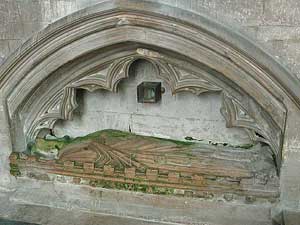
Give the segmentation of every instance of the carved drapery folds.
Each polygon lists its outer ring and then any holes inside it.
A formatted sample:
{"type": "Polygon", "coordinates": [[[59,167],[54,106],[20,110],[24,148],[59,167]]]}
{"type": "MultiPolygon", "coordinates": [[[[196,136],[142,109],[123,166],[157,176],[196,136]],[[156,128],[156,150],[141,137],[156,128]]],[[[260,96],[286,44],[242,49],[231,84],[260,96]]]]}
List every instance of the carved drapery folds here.
{"type": "Polygon", "coordinates": [[[225,119],[227,127],[235,127],[244,128],[253,142],[263,142],[270,145],[276,164],[280,163],[281,158],[280,154],[280,150],[282,143],[282,130],[274,122],[266,112],[249,96],[239,92],[239,100],[234,96],[230,95],[226,89],[226,85],[208,78],[209,74],[193,72],[174,64],[168,60],[168,57],[157,52],[146,49],[138,48],[134,54],[116,59],[108,65],[103,65],[99,71],[74,80],[68,84],[45,105],[39,113],[39,116],[34,118],[29,124],[25,133],[28,141],[34,140],[40,131],[43,128],[52,129],[55,123],[58,119],[65,120],[71,120],[73,112],[78,106],[76,99],[76,89],[84,89],[92,92],[99,89],[103,89],[114,92],[117,92],[118,83],[123,79],[129,77],[129,67],[135,60],[144,59],[152,63],[155,68],[157,73],[157,77],[165,81],[170,87],[173,94],[180,92],[187,91],[197,95],[207,92],[222,92],[222,105],[221,112],[225,119]]]}
{"type": "Polygon", "coordinates": [[[91,91],[102,89],[116,92],[119,81],[127,77],[130,64],[138,59],[146,59],[156,68],[158,77],[168,83],[174,94],[183,91],[189,91],[197,95],[207,91],[222,92],[223,98],[223,106],[221,111],[227,122],[227,127],[240,127],[247,130],[252,140],[267,143],[271,148],[278,165],[280,165],[282,144],[286,118],[286,104],[292,102],[300,108],[299,80],[295,79],[286,69],[246,38],[230,29],[203,16],[161,4],[138,0],[127,1],[111,0],[79,12],[59,21],[42,31],[27,42],[0,67],[0,87],[6,115],[11,125],[12,145],[16,146],[14,142],[21,142],[16,151],[24,149],[26,144],[34,139],[40,130],[52,128],[57,120],[70,120],[77,105],[76,98],[76,89],[84,89],[91,91]]]}

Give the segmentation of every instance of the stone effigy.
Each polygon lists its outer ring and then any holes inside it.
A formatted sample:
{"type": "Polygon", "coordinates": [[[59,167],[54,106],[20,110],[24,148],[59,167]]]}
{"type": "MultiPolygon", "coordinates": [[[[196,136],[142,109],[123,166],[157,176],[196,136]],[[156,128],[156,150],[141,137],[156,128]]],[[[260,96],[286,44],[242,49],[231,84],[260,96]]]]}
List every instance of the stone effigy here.
{"type": "Polygon", "coordinates": [[[151,214],[152,218],[169,222],[206,221],[206,212],[201,214],[199,209],[213,211],[208,220],[219,225],[225,213],[229,219],[228,224],[270,224],[270,210],[280,208],[271,216],[279,224],[286,218],[283,214],[297,209],[299,201],[298,157],[299,130],[298,119],[300,111],[299,81],[272,57],[242,35],[201,15],[161,4],[135,0],[127,1],[111,0],[58,21],[28,41],[0,67],[0,97],[1,147],[0,184],[2,189],[10,193],[16,201],[35,204],[67,208],[76,201],[80,210],[85,209],[120,215],[118,207],[122,207],[122,215],[140,217],[151,214]],[[57,121],[70,121],[78,105],[77,92],[83,89],[90,92],[102,90],[118,93],[118,84],[129,77],[129,67],[138,60],[145,60],[153,65],[158,79],[168,84],[173,94],[188,92],[197,96],[209,92],[219,93],[222,97],[221,112],[228,126],[242,129],[248,133],[253,145],[246,149],[222,144],[206,145],[199,143],[184,143],[172,140],[164,140],[115,131],[101,131],[88,137],[56,139],[49,136],[45,139],[39,137],[45,130],[51,133],[57,121]],[[170,198],[144,194],[142,200],[132,191],[171,195],[170,198]],[[132,196],[138,203],[128,198],[121,203],[116,196],[132,196]],[[234,215],[235,223],[230,223],[233,209],[243,213],[234,215]],[[161,208],[150,205],[155,199],[159,199],[157,203],[161,208]],[[212,201],[196,201],[197,198],[208,198],[212,201]],[[128,202],[135,209],[133,213],[129,211],[128,202]],[[86,185],[105,188],[81,188],[86,185]],[[133,190],[130,192],[120,192],[116,189],[133,190]],[[177,195],[188,197],[178,201],[177,195]],[[184,211],[189,202],[196,210],[191,207],[184,211]],[[175,204],[162,204],[167,200],[175,204]],[[9,162],[11,172],[17,179],[9,174],[9,162]],[[77,200],[72,193],[79,193],[77,200]],[[245,218],[249,211],[252,218],[245,218]],[[91,201],[92,205],[80,205],[91,201]],[[25,177],[36,178],[29,181],[25,177]],[[114,189],[110,193],[105,189],[114,189]],[[110,194],[103,197],[104,192],[110,194]],[[224,204],[220,207],[220,199],[224,204]]]}
{"type": "Polygon", "coordinates": [[[276,173],[276,168],[272,158],[267,154],[261,154],[261,148],[269,148],[262,145],[229,146],[223,143],[206,144],[188,141],[180,141],[143,136],[115,130],[104,130],[73,139],[69,137],[59,138],[38,138],[35,144],[30,145],[26,155],[22,153],[15,153],[11,154],[12,174],[18,176],[28,176],[33,178],[50,180],[55,179],[55,175],[70,177],[75,184],[85,184],[98,187],[137,191],[148,193],[173,195],[205,198],[209,198],[231,194],[238,198],[252,197],[262,200],[274,202],[278,196],[278,179],[276,173]]]}

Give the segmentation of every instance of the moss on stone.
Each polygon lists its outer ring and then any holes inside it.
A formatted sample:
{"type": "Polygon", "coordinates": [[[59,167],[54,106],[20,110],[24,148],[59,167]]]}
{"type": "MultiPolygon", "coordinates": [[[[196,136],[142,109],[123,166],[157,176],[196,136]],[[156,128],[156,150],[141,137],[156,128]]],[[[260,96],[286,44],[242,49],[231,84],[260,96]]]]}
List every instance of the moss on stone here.
{"type": "MultiPolygon", "coordinates": [[[[204,140],[198,141],[183,141],[170,139],[147,136],[138,135],[133,133],[122,131],[110,129],[105,130],[97,131],[81,137],[72,138],[68,136],[64,136],[63,138],[59,138],[51,140],[43,138],[37,138],[35,142],[28,144],[28,152],[35,153],[33,152],[43,151],[47,152],[53,149],[61,150],[68,145],[71,144],[81,143],[87,141],[95,140],[104,142],[111,139],[122,139],[120,140],[131,138],[138,138],[149,139],[163,143],[171,143],[175,144],[180,147],[186,147],[191,146],[203,141],[204,140]]],[[[209,144],[214,145],[220,145],[229,147],[234,148],[238,148],[249,149],[253,147],[253,144],[232,145],[228,143],[220,143],[209,141],[209,144]]],[[[133,160],[135,155],[131,155],[133,160]]],[[[192,153],[187,153],[188,155],[192,153]]]]}
{"type": "Polygon", "coordinates": [[[48,140],[39,138],[36,140],[35,149],[32,150],[39,149],[45,151],[50,151],[52,149],[56,149],[60,150],[61,149],[70,143],[68,142],[66,142],[59,139],[55,140],[48,140]]]}
{"type": "Polygon", "coordinates": [[[237,145],[233,146],[233,147],[237,148],[248,149],[252,148],[254,145],[250,143],[248,144],[237,145]]]}
{"type": "Polygon", "coordinates": [[[128,183],[118,182],[103,180],[94,180],[90,182],[90,185],[97,187],[99,187],[109,189],[113,189],[122,190],[139,192],[146,193],[150,193],[164,195],[172,195],[175,193],[175,189],[173,188],[159,187],[145,184],[133,183],[128,183]]]}
{"type": "Polygon", "coordinates": [[[183,146],[189,146],[195,143],[191,142],[181,141],[170,139],[161,138],[153,137],[149,137],[138,135],[128,132],[121,131],[117,130],[107,129],[108,130],[97,131],[81,137],[72,138],[68,136],[61,138],[50,140],[43,138],[37,138],[35,142],[28,145],[28,148],[30,152],[35,152],[40,150],[43,151],[47,152],[53,149],[61,150],[62,149],[68,145],[71,144],[81,143],[86,141],[95,140],[107,139],[116,138],[131,138],[135,137],[146,138],[150,138],[158,141],[175,143],[176,145],[183,146]]]}
{"type": "Polygon", "coordinates": [[[17,164],[14,164],[10,163],[10,174],[14,176],[20,176],[21,174],[20,170],[17,164]]]}
{"type": "Polygon", "coordinates": [[[162,141],[169,142],[173,143],[179,146],[190,146],[195,144],[195,142],[185,141],[176,140],[172,139],[161,138],[155,137],[151,137],[151,138],[162,141]]]}
{"type": "Polygon", "coordinates": [[[161,187],[155,186],[151,186],[152,192],[154,194],[169,195],[173,195],[175,191],[174,192],[174,188],[161,187]]]}

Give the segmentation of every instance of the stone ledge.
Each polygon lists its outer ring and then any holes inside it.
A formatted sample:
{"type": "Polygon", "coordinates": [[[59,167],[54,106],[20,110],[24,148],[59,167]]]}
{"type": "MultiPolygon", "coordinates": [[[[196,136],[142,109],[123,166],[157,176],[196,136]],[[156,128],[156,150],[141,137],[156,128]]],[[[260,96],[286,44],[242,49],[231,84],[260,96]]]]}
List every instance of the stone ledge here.
{"type": "MultiPolygon", "coordinates": [[[[17,211],[19,207],[21,211],[37,208],[42,211],[47,206],[53,211],[66,212],[70,213],[83,211],[91,213],[95,216],[99,214],[113,215],[115,217],[129,217],[149,221],[161,221],[161,223],[196,224],[204,224],[215,225],[219,224],[226,225],[271,225],[271,212],[272,204],[244,204],[232,202],[231,203],[188,198],[184,197],[177,197],[161,196],[131,192],[111,190],[99,188],[94,188],[86,186],[80,186],[64,183],[37,181],[31,179],[21,178],[17,180],[18,186],[15,192],[5,195],[9,201],[2,201],[7,202],[8,206],[0,206],[0,216],[6,213],[12,214],[14,211],[18,216],[23,214],[17,211]]],[[[41,217],[40,212],[32,216],[31,220],[25,221],[37,223],[38,219],[46,219],[41,217]]],[[[61,213],[62,218],[65,213],[61,213]]],[[[131,225],[136,223],[127,223],[131,225]]]]}
{"type": "Polygon", "coordinates": [[[174,225],[174,223],[163,223],[152,221],[141,220],[134,218],[122,217],[118,217],[110,215],[106,215],[83,212],[75,210],[73,211],[63,209],[53,208],[45,206],[40,206],[25,204],[12,204],[8,205],[6,204],[0,208],[0,215],[8,220],[4,221],[0,220],[0,224],[11,225],[36,225],[40,224],[47,225],[87,225],[93,224],[94,225],[101,225],[105,224],[110,225],[153,225],[166,225],[170,224],[174,225]],[[5,207],[9,208],[9,211],[4,210],[5,207]],[[7,221],[9,220],[15,220],[14,221],[7,221]],[[17,222],[16,220],[20,221],[22,222],[17,222]]]}

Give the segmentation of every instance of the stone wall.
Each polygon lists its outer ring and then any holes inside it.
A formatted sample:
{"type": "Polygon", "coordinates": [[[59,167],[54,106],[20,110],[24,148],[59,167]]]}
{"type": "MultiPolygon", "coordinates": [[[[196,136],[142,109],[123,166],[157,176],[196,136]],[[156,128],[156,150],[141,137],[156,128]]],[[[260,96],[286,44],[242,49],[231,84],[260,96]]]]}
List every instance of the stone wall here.
{"type": "MultiPolygon", "coordinates": [[[[145,113],[139,113],[137,108],[131,110],[116,106],[121,99],[113,104],[107,104],[106,112],[101,109],[101,105],[117,100],[112,95],[106,95],[106,99],[101,100],[103,93],[98,92],[94,94],[85,93],[83,96],[84,100],[78,115],[73,122],[61,123],[57,125],[56,130],[57,135],[67,134],[76,136],[104,128],[110,128],[126,130],[131,126],[133,132],[152,135],[182,139],[186,136],[192,136],[199,139],[211,140],[217,142],[246,143],[250,141],[244,132],[236,129],[226,129],[224,120],[219,113],[220,103],[220,96],[212,94],[200,99],[197,109],[189,116],[189,109],[184,112],[186,121],[178,121],[176,115],[164,115],[159,118],[153,109],[145,113]],[[104,118],[103,113],[107,113],[105,122],[95,118],[104,118]],[[92,109],[91,105],[95,105],[96,100],[100,106],[92,109]],[[116,117],[113,115],[117,115],[118,123],[114,122],[116,117]],[[96,119],[98,123],[90,123],[96,119]],[[176,130],[175,134],[172,130],[176,130]]],[[[297,35],[300,31],[298,15],[300,14],[300,5],[296,1],[268,0],[254,0],[246,1],[238,0],[214,1],[198,0],[159,0],[159,2],[206,14],[233,27],[260,44],[272,54],[277,56],[282,63],[286,65],[295,75],[299,76],[297,60],[300,56],[299,39],[297,35]]],[[[103,1],[101,0],[26,0],[22,1],[12,0],[2,0],[0,4],[0,63],[6,59],[12,52],[32,35],[58,19],[76,11],[103,1]]],[[[182,98],[175,96],[166,98],[165,102],[169,101],[175,103],[170,107],[176,111],[176,102],[184,103],[185,109],[191,108],[191,104],[195,106],[196,96],[192,96],[194,102],[187,102],[182,98]]],[[[131,87],[130,92],[135,92],[135,87],[131,87]]],[[[151,72],[145,67],[146,73],[151,72]]]]}
{"type": "MultiPolygon", "coordinates": [[[[151,0],[210,15],[213,18],[232,26],[236,29],[240,30],[255,41],[260,43],[274,55],[296,75],[300,78],[300,66],[298,62],[300,57],[300,2],[295,0],[221,0],[151,0]]],[[[56,20],[80,9],[90,6],[104,0],[24,0],[20,1],[16,0],[1,0],[0,5],[0,56],[2,61],[36,31],[40,30],[56,20]]]]}
{"type": "MultiPolygon", "coordinates": [[[[294,74],[300,77],[297,60],[300,55],[299,47],[300,43],[297,35],[300,31],[299,23],[300,5],[297,1],[267,0],[253,0],[249,1],[235,0],[218,1],[194,0],[159,0],[163,3],[206,14],[233,27],[267,48],[271,54],[276,55],[283,64],[287,65],[294,74]]],[[[179,114],[184,115],[187,121],[177,121],[175,116],[168,126],[165,118],[157,116],[151,118],[144,113],[138,118],[136,109],[124,115],[124,110],[119,107],[115,108],[116,104],[108,106],[106,110],[107,117],[112,118],[92,125],[91,120],[97,115],[101,115],[105,112],[99,108],[91,109],[90,105],[95,103],[95,100],[100,101],[98,105],[106,104],[101,99],[102,93],[84,94],[85,104],[80,110],[80,115],[72,123],[58,124],[56,131],[58,135],[63,135],[68,130],[70,135],[75,136],[82,135],[95,130],[105,128],[111,128],[127,130],[131,124],[134,132],[181,139],[185,136],[193,136],[199,139],[212,140],[218,142],[244,143],[249,141],[244,132],[225,128],[225,122],[219,113],[220,105],[220,97],[216,95],[201,97],[197,108],[191,116],[187,110],[179,114]],[[120,124],[113,123],[116,113],[119,115],[120,124]],[[135,115],[135,120],[129,120],[130,113],[135,115]],[[214,105],[208,105],[208,99],[213,99],[214,105]],[[188,123],[189,118],[196,122],[188,123]],[[174,126],[169,126],[176,121],[174,126]],[[146,125],[152,123],[152,127],[146,125]],[[175,134],[172,130],[176,130],[175,134]]],[[[42,29],[56,20],[71,13],[102,1],[103,0],[26,0],[22,1],[12,0],[1,0],[0,5],[0,63],[4,60],[34,33],[42,29]]],[[[184,103],[186,109],[190,108],[191,103],[184,103]]],[[[172,97],[166,100],[176,103],[172,97]]],[[[105,101],[110,102],[116,99],[112,98],[105,101]]],[[[181,104],[186,101],[182,99],[181,104]]],[[[168,117],[173,115],[164,115],[168,117]]]]}
{"type": "MultiPolygon", "coordinates": [[[[300,50],[299,46],[299,25],[300,3],[295,0],[221,0],[212,0],[208,1],[204,0],[159,0],[161,2],[175,6],[204,13],[240,31],[261,45],[273,55],[277,57],[282,64],[286,65],[294,74],[300,78],[298,58],[300,50]]],[[[58,19],[73,12],[102,1],[88,0],[1,0],[0,5],[0,61],[4,61],[11,53],[36,31],[40,30],[58,19]]],[[[299,183],[300,183],[298,174],[299,168],[299,129],[297,125],[299,112],[297,108],[289,108],[289,115],[287,123],[287,131],[284,148],[286,159],[282,168],[282,172],[280,180],[281,184],[281,201],[282,207],[299,211],[299,183]]],[[[92,114],[92,111],[84,111],[88,108],[84,104],[91,105],[104,93],[98,92],[93,94],[89,94],[85,93],[82,98],[88,101],[83,101],[83,107],[78,110],[83,114],[81,118],[92,114]]],[[[80,122],[79,117],[76,118],[73,124],[59,124],[55,132],[63,134],[67,127],[74,126],[80,122]]],[[[218,116],[219,120],[215,129],[221,133],[219,129],[224,129],[224,121],[218,116]]],[[[20,196],[36,196],[26,193],[33,188],[30,182],[28,186],[20,196]]],[[[218,95],[211,95],[206,98],[214,98],[213,103],[219,106],[218,95]]],[[[1,162],[7,162],[7,152],[1,152],[1,162]]],[[[258,208],[250,206],[251,208],[259,211],[266,217],[268,210],[262,211],[258,208]]],[[[8,133],[8,127],[0,127],[0,132],[4,133],[8,133]]],[[[9,144],[2,141],[0,147],[5,150],[9,144]]],[[[245,215],[251,215],[250,219],[252,222],[254,213],[247,212],[245,215]]],[[[50,198],[47,196],[37,197],[39,200],[50,198]]],[[[204,111],[202,115],[207,115],[211,111],[204,111]]],[[[4,122],[7,118],[1,117],[0,121],[4,122]]],[[[4,171],[8,170],[8,163],[6,163],[4,171]]],[[[23,186],[24,182],[19,181],[19,186],[23,186]]],[[[6,179],[1,173],[1,181],[6,179]]],[[[42,193],[53,193],[47,190],[42,193]]],[[[40,185],[36,185],[36,189],[40,189],[40,185]]],[[[227,211],[232,213],[232,207],[227,211]]],[[[259,218],[256,211],[255,218],[259,218]]],[[[285,224],[298,224],[290,222],[285,224]]],[[[126,124],[123,129],[128,129],[126,124]]],[[[73,128],[73,132],[77,131],[73,128]]],[[[239,138],[243,138],[242,134],[239,138]]]]}
{"type": "Polygon", "coordinates": [[[235,145],[242,144],[246,144],[251,142],[247,134],[243,129],[235,128],[226,128],[225,120],[220,112],[221,104],[221,93],[206,93],[198,96],[189,92],[183,92],[173,95],[168,84],[157,78],[155,69],[152,64],[144,60],[138,60],[131,66],[130,75],[128,79],[122,81],[118,86],[118,93],[112,93],[108,91],[100,90],[92,93],[85,91],[77,96],[80,103],[74,118],[70,121],[61,121],[57,122],[54,130],[54,134],[59,137],[66,135],[73,137],[82,136],[103,129],[116,129],[135,133],[145,135],[182,140],[189,137],[199,140],[205,143],[214,142],[229,143],[235,145]],[[149,104],[137,103],[137,86],[144,81],[161,82],[166,91],[162,95],[162,100],[157,103],[149,104]]]}

